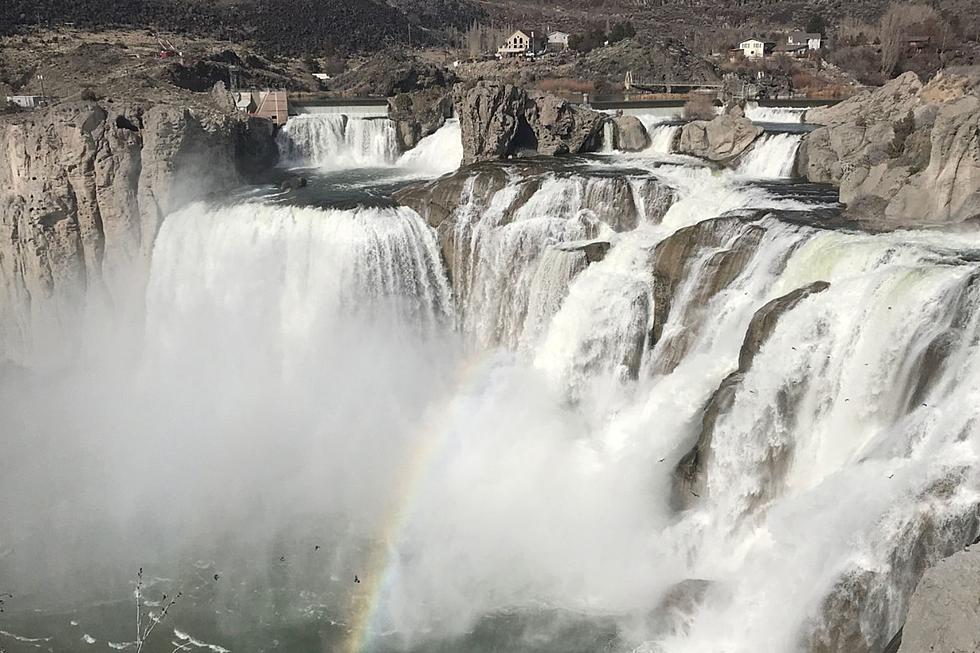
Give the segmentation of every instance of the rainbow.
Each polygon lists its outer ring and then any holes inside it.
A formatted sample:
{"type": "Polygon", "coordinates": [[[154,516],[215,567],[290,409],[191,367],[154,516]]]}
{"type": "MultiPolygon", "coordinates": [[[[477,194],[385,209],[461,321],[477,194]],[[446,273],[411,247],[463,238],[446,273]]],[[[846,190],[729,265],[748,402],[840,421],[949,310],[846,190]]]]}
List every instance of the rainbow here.
{"type": "Polygon", "coordinates": [[[344,649],[344,653],[362,653],[367,650],[376,632],[376,622],[385,592],[394,582],[396,567],[393,563],[393,555],[412,514],[412,510],[426,474],[449,439],[451,429],[436,422],[446,414],[441,408],[460,395],[477,373],[485,369],[485,358],[478,357],[459,368],[455,382],[449,385],[446,396],[434,402],[418,428],[418,443],[405,465],[395,489],[390,507],[383,522],[383,527],[376,539],[377,543],[369,558],[368,574],[363,577],[364,590],[355,593],[352,600],[352,614],[350,634],[344,649]]]}

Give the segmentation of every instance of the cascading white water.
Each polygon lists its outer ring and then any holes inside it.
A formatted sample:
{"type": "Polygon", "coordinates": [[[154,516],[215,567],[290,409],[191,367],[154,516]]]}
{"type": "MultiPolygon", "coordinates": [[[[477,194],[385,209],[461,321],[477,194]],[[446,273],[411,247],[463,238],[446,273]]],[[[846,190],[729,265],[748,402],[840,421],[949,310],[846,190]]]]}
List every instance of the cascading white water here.
{"type": "Polygon", "coordinates": [[[681,125],[666,124],[668,125],[657,125],[649,129],[651,143],[645,152],[653,154],[671,154],[674,150],[674,145],[681,129],[681,125]]]}
{"type": "Polygon", "coordinates": [[[281,157],[286,164],[315,167],[331,170],[366,167],[385,167],[393,165],[398,160],[399,152],[394,124],[388,119],[370,119],[351,117],[341,114],[308,114],[292,118],[282,127],[277,136],[281,157]]]}
{"type": "Polygon", "coordinates": [[[775,123],[788,123],[797,124],[802,123],[806,109],[794,107],[766,107],[760,106],[756,103],[748,103],[745,108],[745,115],[754,122],[775,123]]]}
{"type": "Polygon", "coordinates": [[[780,133],[766,133],[759,137],[744,156],[738,167],[738,172],[747,177],[758,179],[778,179],[791,177],[794,170],[797,152],[802,141],[802,134],[780,133]]]}
{"type": "Polygon", "coordinates": [[[603,126],[602,146],[600,150],[604,153],[611,153],[615,151],[615,129],[614,124],[610,121],[606,121],[603,126]]]}
{"type": "Polygon", "coordinates": [[[307,358],[317,342],[337,331],[380,320],[393,324],[400,332],[436,333],[452,319],[451,296],[442,271],[436,242],[424,221],[409,208],[332,210],[247,203],[219,209],[197,203],[168,217],[157,236],[147,294],[147,340],[156,356],[166,358],[189,343],[214,340],[211,352],[235,357],[243,350],[276,357],[285,367],[307,358]],[[233,339],[235,333],[263,341],[259,349],[233,339]],[[247,332],[235,327],[244,321],[249,325],[247,332]]]}
{"type": "MultiPolygon", "coordinates": [[[[888,569],[896,551],[903,565],[915,565],[903,552],[931,520],[936,526],[936,539],[921,551],[927,561],[972,537],[974,527],[962,517],[976,511],[977,494],[959,470],[975,459],[976,420],[957,411],[946,391],[978,363],[976,348],[977,320],[971,316],[960,330],[950,329],[960,311],[977,303],[976,264],[938,265],[951,237],[867,236],[828,233],[806,235],[760,301],[817,280],[830,281],[830,289],[811,296],[782,317],[735,392],[733,402],[714,425],[707,465],[708,496],[690,518],[692,577],[716,579],[697,612],[649,650],[682,653],[716,649],[724,643],[732,652],[805,650],[807,637],[827,637],[827,622],[846,623],[857,638],[848,650],[879,650],[897,629],[916,576],[906,568],[888,569]],[[933,370],[933,384],[913,403],[924,370],[915,363],[937,336],[955,333],[949,348],[952,363],[933,370]],[[821,602],[843,577],[863,599],[829,609],[821,602]],[[930,489],[940,482],[951,499],[940,502],[930,489]],[[804,577],[810,594],[799,594],[804,577]]],[[[735,284],[728,301],[742,301],[742,288],[735,284]]],[[[961,246],[976,247],[976,238],[961,240],[961,246]]],[[[975,383],[967,383],[964,392],[975,392],[975,383]]],[[[836,651],[842,640],[829,640],[836,651]]]]}
{"type": "Polygon", "coordinates": [[[614,229],[630,228],[638,224],[658,222],[672,199],[669,189],[655,180],[549,175],[542,178],[515,178],[490,198],[476,197],[472,178],[464,193],[454,228],[452,266],[461,328],[484,346],[502,344],[526,350],[535,344],[551,311],[557,309],[573,276],[583,268],[584,254],[574,251],[555,250],[555,245],[601,237],[610,238],[614,229]]]}
{"type": "Polygon", "coordinates": [[[317,167],[326,170],[341,170],[355,168],[388,168],[395,167],[416,173],[439,175],[459,168],[463,156],[460,130],[458,120],[452,119],[433,134],[422,139],[413,149],[403,153],[399,150],[394,123],[386,118],[368,118],[326,113],[322,114],[305,114],[290,119],[277,136],[281,159],[286,165],[317,167]]]}
{"type": "Polygon", "coordinates": [[[436,132],[424,138],[411,150],[401,155],[397,162],[399,168],[419,173],[442,174],[456,170],[462,164],[463,152],[460,126],[457,119],[450,119],[436,132]]]}

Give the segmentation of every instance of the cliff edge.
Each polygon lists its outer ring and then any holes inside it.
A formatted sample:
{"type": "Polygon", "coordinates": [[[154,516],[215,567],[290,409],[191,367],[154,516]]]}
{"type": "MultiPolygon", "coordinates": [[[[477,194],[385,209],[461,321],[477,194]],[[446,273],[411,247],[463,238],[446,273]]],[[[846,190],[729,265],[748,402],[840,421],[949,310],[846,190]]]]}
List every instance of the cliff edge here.
{"type": "Polygon", "coordinates": [[[801,146],[798,166],[801,174],[811,181],[839,185],[841,201],[855,208],[867,218],[881,218],[906,223],[940,223],[959,222],[980,216],[980,101],[975,80],[968,76],[941,73],[925,85],[914,73],[908,72],[877,89],[863,92],[835,106],[807,111],[807,121],[823,125],[808,135],[801,146]]]}
{"type": "Polygon", "coordinates": [[[0,359],[18,360],[30,351],[49,346],[40,335],[59,325],[72,325],[92,296],[111,302],[123,302],[129,293],[140,290],[146,261],[159,224],[168,213],[192,201],[231,189],[275,162],[277,157],[272,123],[218,110],[189,109],[169,104],[146,105],[81,101],[64,103],[36,112],[5,117],[0,126],[0,247],[0,359]]]}

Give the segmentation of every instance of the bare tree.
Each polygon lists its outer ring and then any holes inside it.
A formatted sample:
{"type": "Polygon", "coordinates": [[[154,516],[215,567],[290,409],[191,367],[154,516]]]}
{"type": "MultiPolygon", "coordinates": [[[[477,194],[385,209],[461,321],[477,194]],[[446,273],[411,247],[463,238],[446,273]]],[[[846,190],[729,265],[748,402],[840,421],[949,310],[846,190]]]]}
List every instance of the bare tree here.
{"type": "MultiPolygon", "coordinates": [[[[143,568],[141,567],[138,572],[135,592],[136,608],[136,653],[142,653],[147,640],[158,624],[165,620],[170,610],[182,596],[182,592],[177,592],[165,605],[159,615],[154,615],[148,610],[144,619],[143,613],[145,605],[144,600],[143,568]]],[[[177,644],[171,653],[186,649],[191,643],[177,644]]],[[[162,597],[161,602],[166,602],[168,597],[165,593],[162,597]]]]}
{"type": "Polygon", "coordinates": [[[914,3],[900,3],[891,5],[881,19],[879,29],[881,45],[882,72],[889,78],[897,72],[906,53],[909,37],[913,35],[913,31],[917,31],[921,34],[935,38],[945,31],[943,27],[944,21],[937,11],[929,5],[914,3]]]}

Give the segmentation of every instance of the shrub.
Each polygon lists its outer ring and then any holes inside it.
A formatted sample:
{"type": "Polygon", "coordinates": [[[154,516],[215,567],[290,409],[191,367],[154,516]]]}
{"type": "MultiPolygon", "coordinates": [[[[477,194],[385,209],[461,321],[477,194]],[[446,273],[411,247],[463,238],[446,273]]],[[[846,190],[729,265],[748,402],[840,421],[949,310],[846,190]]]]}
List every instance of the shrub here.
{"type": "Polygon", "coordinates": [[[901,156],[904,151],[906,141],[914,130],[915,126],[914,115],[910,109],[905,116],[897,121],[893,122],[893,128],[894,136],[888,147],[889,155],[894,158],[901,156]]]}

